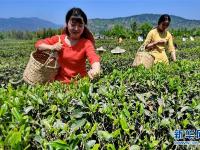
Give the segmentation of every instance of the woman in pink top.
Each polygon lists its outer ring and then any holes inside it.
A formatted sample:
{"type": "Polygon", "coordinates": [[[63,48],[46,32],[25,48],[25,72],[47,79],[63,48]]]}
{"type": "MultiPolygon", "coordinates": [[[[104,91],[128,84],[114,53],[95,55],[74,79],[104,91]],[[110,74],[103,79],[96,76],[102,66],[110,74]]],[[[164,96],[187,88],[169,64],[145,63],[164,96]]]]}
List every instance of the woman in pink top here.
{"type": "Polygon", "coordinates": [[[67,12],[66,17],[66,23],[65,27],[64,32],[60,37],[61,42],[59,42],[59,36],[54,36],[49,38],[38,40],[35,45],[35,47],[39,50],[55,50],[59,52],[58,56],[59,56],[58,60],[60,67],[58,74],[55,80],[57,80],[61,81],[65,83],[70,83],[71,79],[79,75],[82,77],[87,76],[87,75],[92,79],[97,75],[100,73],[100,57],[95,53],[94,40],[94,39],[90,31],[86,28],[87,22],[87,17],[85,13],[79,8],[72,8],[67,12]],[[86,68],[86,59],[88,59],[90,64],[91,64],[91,68],[87,73],[86,68]]]}

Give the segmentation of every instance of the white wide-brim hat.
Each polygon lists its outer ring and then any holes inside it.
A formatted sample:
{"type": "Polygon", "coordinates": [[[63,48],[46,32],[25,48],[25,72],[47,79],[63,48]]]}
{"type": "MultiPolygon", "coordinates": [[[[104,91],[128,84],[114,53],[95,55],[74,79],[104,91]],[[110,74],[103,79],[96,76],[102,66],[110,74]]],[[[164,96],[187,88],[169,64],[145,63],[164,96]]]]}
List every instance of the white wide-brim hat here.
{"type": "Polygon", "coordinates": [[[102,46],[96,49],[98,51],[106,51],[102,46]]]}
{"type": "Polygon", "coordinates": [[[111,53],[116,54],[118,54],[123,53],[127,50],[120,48],[118,45],[115,49],[111,50],[111,53]]]}

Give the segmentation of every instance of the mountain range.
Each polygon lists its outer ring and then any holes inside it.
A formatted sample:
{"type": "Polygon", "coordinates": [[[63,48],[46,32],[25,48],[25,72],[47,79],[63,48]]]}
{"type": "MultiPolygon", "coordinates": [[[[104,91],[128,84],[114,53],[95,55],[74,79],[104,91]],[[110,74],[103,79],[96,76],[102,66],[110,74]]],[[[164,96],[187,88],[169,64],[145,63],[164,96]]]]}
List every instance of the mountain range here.
{"type": "MultiPolygon", "coordinates": [[[[105,30],[112,28],[113,26],[117,24],[122,25],[125,27],[130,27],[131,22],[136,22],[138,25],[146,22],[149,23],[154,26],[157,24],[158,18],[161,16],[158,14],[143,14],[139,15],[135,15],[127,17],[121,17],[109,19],[103,19],[97,18],[93,19],[89,19],[88,24],[88,25],[92,32],[98,33],[105,30]]],[[[34,17],[28,18],[15,18],[11,17],[13,18],[0,18],[0,31],[18,30],[25,31],[35,31],[44,28],[61,28],[62,26],[49,21],[48,21],[34,17]]],[[[172,15],[171,14],[171,19],[172,19],[170,27],[173,28],[189,28],[200,27],[200,20],[192,20],[172,15]]]]}
{"type": "Polygon", "coordinates": [[[59,28],[60,26],[56,24],[49,21],[48,21],[34,17],[26,18],[16,18],[13,17],[9,18],[0,18],[0,31],[8,31],[12,30],[27,31],[34,31],[44,28],[59,28]]]}

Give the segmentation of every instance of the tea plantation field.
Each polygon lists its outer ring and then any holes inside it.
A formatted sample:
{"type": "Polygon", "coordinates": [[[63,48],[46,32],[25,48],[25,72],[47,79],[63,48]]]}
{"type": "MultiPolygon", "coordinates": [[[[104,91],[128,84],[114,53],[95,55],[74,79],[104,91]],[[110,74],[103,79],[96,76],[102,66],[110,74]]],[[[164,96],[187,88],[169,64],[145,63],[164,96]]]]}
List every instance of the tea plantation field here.
{"type": "MultiPolygon", "coordinates": [[[[171,62],[170,65],[159,64],[150,69],[146,69],[142,66],[135,68],[131,67],[135,53],[141,43],[131,40],[124,40],[120,47],[126,49],[125,53],[121,55],[113,55],[109,51],[119,45],[113,40],[99,40],[95,43],[97,47],[103,46],[107,51],[101,55],[102,72],[101,76],[91,82],[88,78],[81,79],[77,84],[64,85],[58,82],[56,82],[46,85],[41,85],[31,86],[23,82],[18,82],[22,77],[23,72],[29,58],[30,52],[34,50],[34,40],[29,41],[17,40],[0,40],[0,149],[29,150],[37,149],[60,150],[82,149],[105,150],[122,150],[157,149],[161,150],[176,149],[184,150],[191,149],[199,149],[200,145],[175,145],[174,131],[180,129],[186,131],[187,129],[200,130],[200,38],[196,38],[195,41],[188,41],[183,43],[178,37],[175,42],[178,44],[177,55],[177,62],[171,62]]],[[[197,136],[190,140],[195,141],[200,144],[200,139],[197,136]]],[[[183,134],[184,141],[188,141],[183,134]]]]}

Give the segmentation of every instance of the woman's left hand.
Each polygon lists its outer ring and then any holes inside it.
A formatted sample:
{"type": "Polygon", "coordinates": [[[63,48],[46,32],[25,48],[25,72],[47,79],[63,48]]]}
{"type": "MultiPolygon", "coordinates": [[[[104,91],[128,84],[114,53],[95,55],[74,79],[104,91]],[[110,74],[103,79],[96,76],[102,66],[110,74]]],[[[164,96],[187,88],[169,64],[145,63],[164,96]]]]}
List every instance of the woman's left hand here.
{"type": "Polygon", "coordinates": [[[96,62],[92,64],[92,68],[88,71],[88,76],[91,78],[89,79],[93,79],[100,74],[100,63],[98,62],[96,62]]]}
{"type": "Polygon", "coordinates": [[[176,53],[177,52],[173,51],[172,50],[171,54],[172,59],[175,63],[176,59],[176,53]]]}

